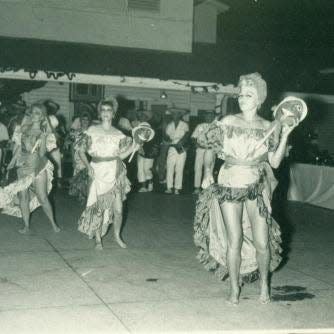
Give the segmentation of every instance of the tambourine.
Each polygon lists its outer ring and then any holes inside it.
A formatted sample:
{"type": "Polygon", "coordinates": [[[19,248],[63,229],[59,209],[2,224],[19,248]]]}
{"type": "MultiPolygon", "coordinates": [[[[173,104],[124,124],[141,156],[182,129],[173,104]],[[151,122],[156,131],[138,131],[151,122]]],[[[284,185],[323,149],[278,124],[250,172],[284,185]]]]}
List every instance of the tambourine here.
{"type": "Polygon", "coordinates": [[[139,125],[132,129],[132,135],[133,139],[135,142],[140,144],[144,142],[148,142],[148,141],[152,140],[155,134],[155,131],[151,128],[150,124],[146,122],[143,122],[139,124],[139,125]]]}
{"type": "Polygon", "coordinates": [[[297,121],[297,125],[303,120],[304,120],[307,115],[308,110],[306,103],[302,99],[292,96],[288,96],[282,100],[274,110],[273,117],[283,125],[284,124],[291,126],[297,121]]]}
{"type": "MultiPolygon", "coordinates": [[[[143,122],[139,124],[139,125],[132,129],[133,147],[137,144],[142,145],[140,144],[151,141],[155,135],[155,131],[152,128],[149,123],[145,122],[143,122]]],[[[134,149],[129,159],[130,163],[136,151],[134,149]]]]}
{"type": "Polygon", "coordinates": [[[297,121],[297,125],[304,120],[307,115],[308,109],[305,101],[299,98],[292,96],[288,96],[281,101],[273,111],[273,115],[276,121],[272,127],[268,131],[264,137],[256,146],[254,150],[258,149],[270,136],[275,130],[278,126],[287,125],[290,127],[294,125],[297,121]]]}

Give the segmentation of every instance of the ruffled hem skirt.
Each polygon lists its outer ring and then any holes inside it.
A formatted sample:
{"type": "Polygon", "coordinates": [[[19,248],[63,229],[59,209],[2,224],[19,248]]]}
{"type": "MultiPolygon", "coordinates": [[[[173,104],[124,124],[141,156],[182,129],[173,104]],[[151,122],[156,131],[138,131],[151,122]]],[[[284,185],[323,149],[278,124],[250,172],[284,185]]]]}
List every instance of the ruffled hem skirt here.
{"type": "MultiPolygon", "coordinates": [[[[265,218],[269,228],[270,266],[270,271],[274,271],[279,265],[281,261],[281,234],[279,226],[275,220],[270,216],[270,208],[265,204],[269,202],[263,198],[263,183],[257,183],[245,188],[230,188],[215,184],[210,186],[201,193],[197,202],[194,226],[194,240],[195,244],[199,249],[197,257],[207,270],[213,272],[222,280],[228,279],[227,256],[227,237],[221,210],[220,204],[225,201],[234,202],[243,202],[248,199],[257,201],[257,206],[259,210],[259,215],[265,218]]],[[[250,282],[258,279],[258,267],[256,259],[256,250],[253,241],[251,226],[246,209],[244,209],[242,221],[243,239],[241,253],[241,258],[240,277],[243,282],[250,282]]]]}
{"type": "Polygon", "coordinates": [[[85,203],[87,199],[89,186],[89,179],[88,172],[86,168],[85,168],[81,170],[77,173],[77,174],[73,176],[71,180],[70,179],[69,195],[77,198],[80,203],[85,203]]]}
{"type": "Polygon", "coordinates": [[[87,235],[90,239],[94,238],[98,231],[102,238],[107,232],[109,225],[113,223],[116,216],[123,214],[119,210],[122,206],[122,202],[126,199],[126,195],[131,189],[131,184],[126,175],[126,170],[124,167],[122,171],[118,176],[112,188],[107,192],[101,195],[97,195],[97,199],[94,204],[86,207],[81,216],[78,223],[78,230],[87,235]]]}
{"type": "Polygon", "coordinates": [[[30,190],[30,188],[34,181],[45,172],[47,175],[47,189],[48,195],[52,188],[53,172],[54,168],[52,163],[48,160],[36,175],[33,171],[29,174],[25,173],[20,173],[20,169],[17,173],[21,175],[18,180],[11,183],[7,186],[0,189],[0,203],[1,213],[9,215],[19,217],[23,217],[20,209],[19,202],[18,193],[24,190],[29,189],[29,198],[30,198],[29,203],[30,212],[34,211],[37,208],[41,205],[33,190],[30,190]]]}

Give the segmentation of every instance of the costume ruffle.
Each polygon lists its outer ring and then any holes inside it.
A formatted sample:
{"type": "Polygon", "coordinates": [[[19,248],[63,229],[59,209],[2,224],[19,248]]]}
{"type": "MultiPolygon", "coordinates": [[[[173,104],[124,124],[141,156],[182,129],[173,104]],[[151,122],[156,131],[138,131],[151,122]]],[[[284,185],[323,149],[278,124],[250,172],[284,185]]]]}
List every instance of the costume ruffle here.
{"type": "Polygon", "coordinates": [[[126,195],[131,189],[131,184],[126,175],[126,170],[123,166],[123,169],[120,173],[115,182],[114,186],[106,193],[102,195],[97,195],[97,201],[93,205],[86,207],[79,220],[78,225],[78,230],[83,233],[87,234],[90,239],[95,237],[96,231],[101,231],[101,237],[103,237],[107,232],[109,225],[113,223],[114,217],[114,207],[115,201],[119,200],[123,201],[126,199],[126,195]],[[109,208],[109,220],[104,219],[104,212],[109,208]]]}
{"type": "Polygon", "coordinates": [[[89,182],[90,182],[87,169],[85,168],[81,170],[71,178],[70,183],[69,191],[69,195],[72,196],[76,197],[79,201],[80,203],[84,204],[87,199],[88,194],[89,182]]]}
{"type": "MultiPolygon", "coordinates": [[[[52,188],[53,172],[53,164],[49,161],[47,161],[44,166],[37,174],[33,172],[26,176],[22,177],[5,187],[0,189],[0,208],[2,208],[1,213],[9,215],[18,217],[22,217],[21,211],[19,205],[18,193],[30,187],[36,178],[38,178],[42,173],[47,172],[47,191],[49,194],[52,188]]],[[[30,198],[29,207],[31,212],[41,205],[38,200],[34,192],[31,190],[29,194],[30,198]]]]}
{"type": "MultiPolygon", "coordinates": [[[[269,244],[271,256],[270,263],[270,271],[274,271],[281,262],[281,235],[279,226],[275,220],[270,216],[270,209],[266,205],[263,197],[264,183],[260,182],[251,185],[247,188],[230,188],[215,184],[202,191],[197,202],[194,229],[194,241],[199,250],[197,257],[207,270],[215,273],[221,280],[225,280],[228,276],[228,271],[226,261],[226,253],[227,249],[226,234],[219,203],[226,201],[242,202],[247,199],[252,200],[257,200],[257,205],[260,215],[265,218],[269,228],[269,244]]],[[[242,223],[243,231],[243,243],[241,253],[241,258],[240,277],[243,282],[252,282],[258,278],[258,268],[256,260],[256,253],[253,245],[251,227],[245,209],[242,223]]]]}

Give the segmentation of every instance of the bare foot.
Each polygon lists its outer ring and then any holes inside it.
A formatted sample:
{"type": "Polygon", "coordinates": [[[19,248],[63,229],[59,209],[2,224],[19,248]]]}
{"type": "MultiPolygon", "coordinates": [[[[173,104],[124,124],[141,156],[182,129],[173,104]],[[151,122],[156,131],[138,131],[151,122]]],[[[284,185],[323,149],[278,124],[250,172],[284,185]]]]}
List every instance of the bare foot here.
{"type": "Polygon", "coordinates": [[[115,236],[115,239],[119,246],[124,249],[128,247],[127,246],[121,238],[120,236],[115,236]]]}
{"type": "Polygon", "coordinates": [[[59,227],[56,225],[54,225],[53,228],[54,232],[56,232],[57,233],[61,231],[60,227],[59,227]]]}
{"type": "Polygon", "coordinates": [[[28,234],[30,231],[29,227],[25,226],[25,227],[17,231],[20,233],[23,234],[28,234]]]}
{"type": "Polygon", "coordinates": [[[227,303],[233,306],[237,306],[239,304],[240,288],[239,288],[235,290],[231,289],[231,291],[228,301],[227,299],[227,303]]]}
{"type": "Polygon", "coordinates": [[[261,304],[267,304],[271,302],[269,290],[269,288],[267,284],[263,284],[261,288],[260,296],[259,300],[261,304]]]}
{"type": "Polygon", "coordinates": [[[95,250],[102,251],[100,250],[104,250],[103,249],[102,243],[96,243],[95,250]]]}

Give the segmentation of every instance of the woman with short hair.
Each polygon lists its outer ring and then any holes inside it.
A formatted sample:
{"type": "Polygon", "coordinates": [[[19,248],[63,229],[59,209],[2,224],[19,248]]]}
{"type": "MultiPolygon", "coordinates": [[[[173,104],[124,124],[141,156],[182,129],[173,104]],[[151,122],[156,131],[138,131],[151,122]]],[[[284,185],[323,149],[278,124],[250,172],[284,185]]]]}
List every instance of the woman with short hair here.
{"type": "Polygon", "coordinates": [[[199,139],[200,144],[213,149],[224,162],[220,170],[218,178],[218,184],[214,184],[210,168],[206,168],[203,184],[206,189],[200,194],[196,209],[195,226],[195,243],[200,249],[198,257],[208,270],[214,271],[221,279],[230,278],[230,291],[229,302],[236,306],[239,302],[240,288],[240,281],[250,281],[260,277],[260,302],[264,304],[270,302],[270,296],[268,278],[269,272],[277,268],[281,260],[281,247],[280,228],[271,215],[271,196],[276,184],[271,167],[277,168],[284,156],[288,137],[296,123],[291,126],[276,127],[279,131],[275,131],[266,139],[272,124],[258,115],[258,111],[266,98],[267,92],[266,83],[258,73],[241,76],[239,82],[240,93],[238,99],[241,112],[234,115],[229,115],[218,121],[211,123],[207,130],[203,132],[199,139]]]}
{"type": "Polygon", "coordinates": [[[95,237],[96,249],[103,250],[102,239],[106,233],[110,224],[114,223],[114,231],[116,242],[123,248],[127,247],[121,237],[121,231],[123,215],[123,202],[126,198],[126,194],[130,191],[130,183],[126,174],[126,168],[122,161],[135,150],[138,149],[138,145],[132,145],[132,139],[126,136],[119,130],[113,126],[113,121],[116,115],[118,104],[116,98],[110,98],[101,101],[98,106],[98,110],[101,120],[100,124],[90,126],[82,135],[76,145],[79,154],[88,171],[90,182],[86,207],[79,220],[78,230],[87,235],[90,239],[95,237]],[[92,158],[89,163],[86,153],[92,158]]]}

